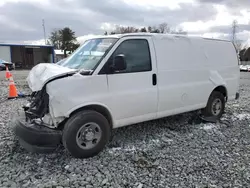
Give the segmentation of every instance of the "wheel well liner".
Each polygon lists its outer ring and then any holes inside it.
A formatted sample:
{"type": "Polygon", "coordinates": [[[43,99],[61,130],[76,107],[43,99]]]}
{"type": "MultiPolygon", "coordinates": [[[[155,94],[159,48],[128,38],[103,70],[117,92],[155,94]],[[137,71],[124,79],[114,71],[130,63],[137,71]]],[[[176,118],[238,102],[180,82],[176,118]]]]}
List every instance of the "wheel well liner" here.
{"type": "Polygon", "coordinates": [[[70,114],[70,117],[75,114],[81,111],[86,110],[92,110],[98,112],[104,116],[108,121],[112,129],[113,125],[113,122],[111,114],[108,109],[100,105],[88,105],[77,109],[70,114]]]}
{"type": "Polygon", "coordinates": [[[217,91],[223,94],[226,99],[226,102],[228,97],[227,92],[227,88],[226,90],[225,86],[218,86],[213,90],[214,91],[212,92],[217,91]]]}

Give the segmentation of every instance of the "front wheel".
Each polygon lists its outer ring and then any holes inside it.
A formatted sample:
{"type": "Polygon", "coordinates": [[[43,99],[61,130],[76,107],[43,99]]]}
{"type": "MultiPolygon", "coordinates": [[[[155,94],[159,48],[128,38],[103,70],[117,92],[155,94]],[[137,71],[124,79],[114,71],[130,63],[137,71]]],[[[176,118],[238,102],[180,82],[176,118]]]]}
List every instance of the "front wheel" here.
{"type": "Polygon", "coordinates": [[[225,107],[225,99],[224,95],[220,92],[216,91],[213,91],[209,98],[207,105],[202,111],[202,115],[206,117],[212,118],[216,120],[219,120],[221,117],[224,111],[225,107]]]}
{"type": "Polygon", "coordinates": [[[64,146],[73,157],[80,158],[85,158],[92,157],[96,155],[103,150],[108,141],[110,137],[111,129],[110,125],[105,117],[101,114],[95,111],[88,110],[86,111],[82,111],[77,113],[70,118],[66,123],[63,132],[62,140],[64,146]]]}

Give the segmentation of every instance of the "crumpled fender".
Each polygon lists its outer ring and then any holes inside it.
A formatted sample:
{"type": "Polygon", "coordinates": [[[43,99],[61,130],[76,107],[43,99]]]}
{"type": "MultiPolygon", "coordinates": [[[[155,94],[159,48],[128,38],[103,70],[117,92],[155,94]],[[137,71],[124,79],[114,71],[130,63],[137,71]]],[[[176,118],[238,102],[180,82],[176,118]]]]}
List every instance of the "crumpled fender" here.
{"type": "Polygon", "coordinates": [[[28,84],[28,85],[33,92],[41,90],[43,87],[45,85],[51,80],[64,76],[66,76],[70,74],[76,73],[77,71],[76,69],[72,69],[65,67],[60,66],[56,64],[44,63],[40,63],[32,68],[27,77],[26,80],[28,84]]]}
{"type": "Polygon", "coordinates": [[[54,80],[46,85],[46,90],[49,96],[49,112],[53,121],[56,127],[63,119],[68,118],[71,113],[80,108],[85,107],[91,105],[97,105],[102,107],[106,109],[110,114],[111,110],[107,107],[109,103],[105,103],[105,99],[109,96],[107,84],[106,75],[93,77],[80,75],[81,74],[77,73],[72,76],[66,77],[59,79],[54,80]],[[93,85],[97,85],[100,87],[93,87],[93,85]]]}

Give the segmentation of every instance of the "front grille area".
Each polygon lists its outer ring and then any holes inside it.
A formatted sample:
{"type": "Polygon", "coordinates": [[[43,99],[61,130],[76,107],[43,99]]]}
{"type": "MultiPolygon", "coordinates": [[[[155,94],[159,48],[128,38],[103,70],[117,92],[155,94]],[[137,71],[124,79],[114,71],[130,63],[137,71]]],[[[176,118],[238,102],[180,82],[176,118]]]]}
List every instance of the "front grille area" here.
{"type": "Polygon", "coordinates": [[[40,119],[47,113],[49,113],[49,96],[46,92],[46,89],[44,88],[40,91],[32,93],[30,101],[30,106],[28,107],[23,107],[26,115],[26,120],[30,120],[38,118],[40,119]]]}

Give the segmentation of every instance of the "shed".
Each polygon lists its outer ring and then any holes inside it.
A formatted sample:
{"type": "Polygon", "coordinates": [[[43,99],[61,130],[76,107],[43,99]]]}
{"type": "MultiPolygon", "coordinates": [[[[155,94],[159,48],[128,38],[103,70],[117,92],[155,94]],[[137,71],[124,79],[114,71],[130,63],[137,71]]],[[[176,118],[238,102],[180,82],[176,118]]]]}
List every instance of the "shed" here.
{"type": "Polygon", "coordinates": [[[30,69],[34,66],[39,63],[55,63],[54,58],[54,47],[50,45],[39,45],[19,44],[8,44],[0,43],[0,59],[2,59],[8,62],[16,63],[15,64],[15,68],[18,69],[18,68],[23,69],[30,69]]]}

